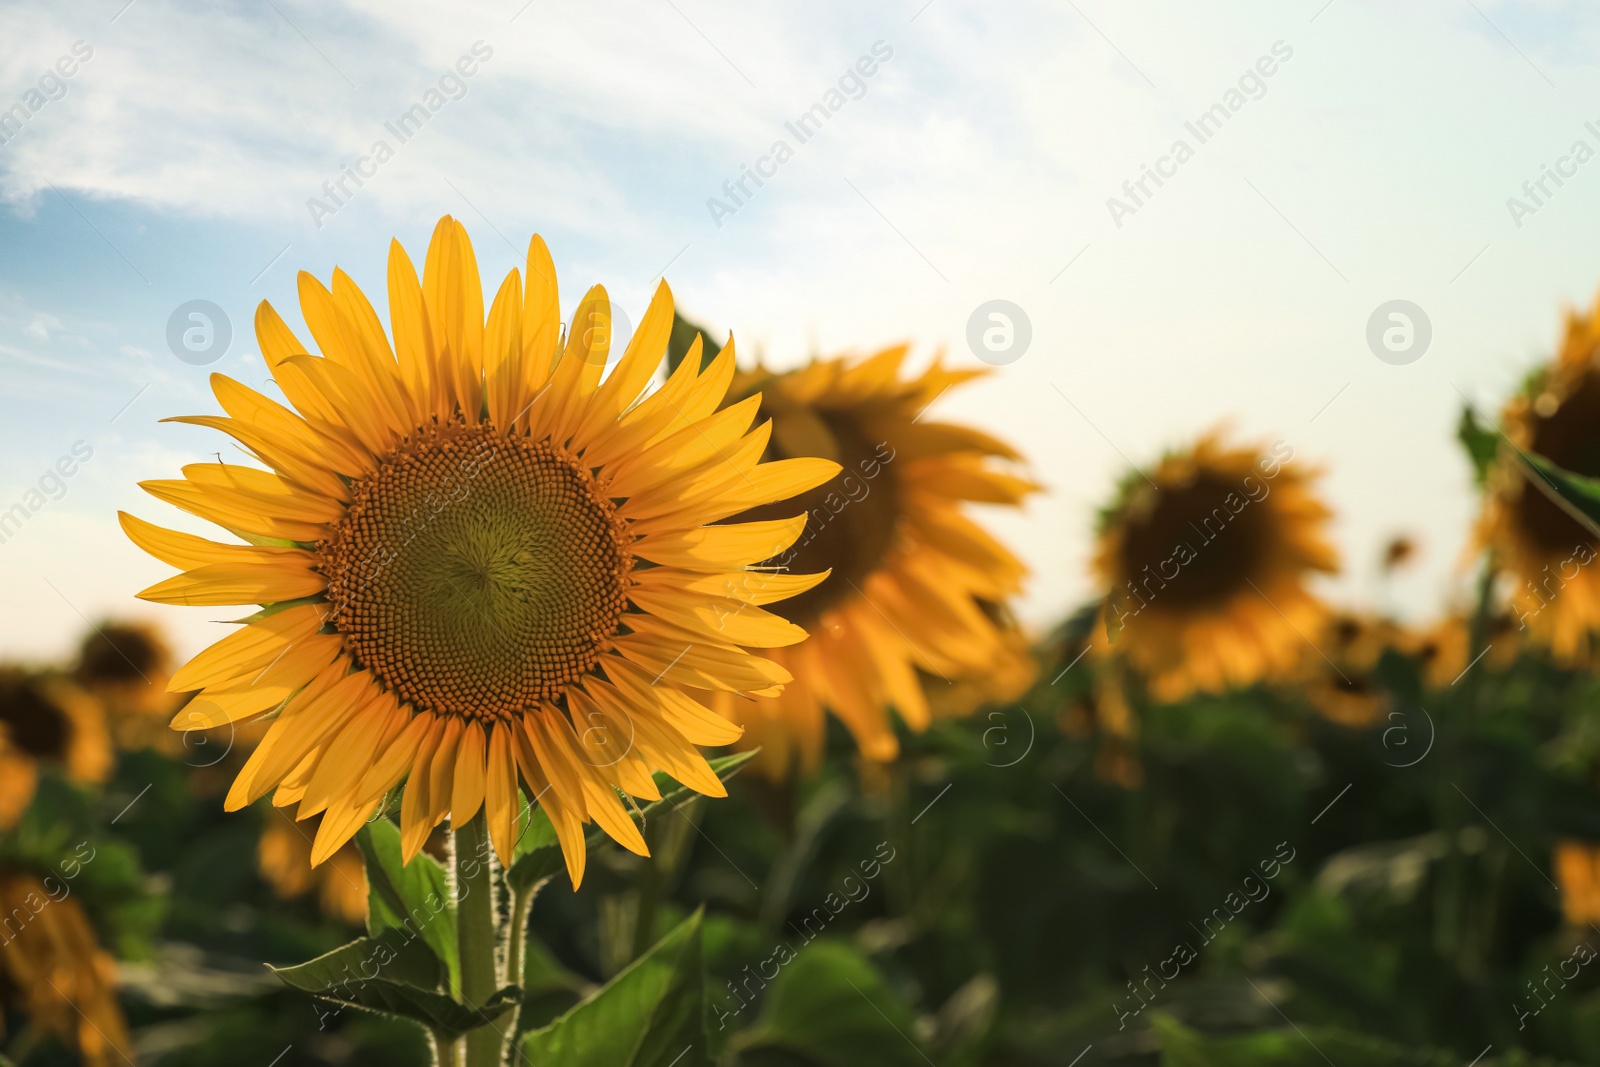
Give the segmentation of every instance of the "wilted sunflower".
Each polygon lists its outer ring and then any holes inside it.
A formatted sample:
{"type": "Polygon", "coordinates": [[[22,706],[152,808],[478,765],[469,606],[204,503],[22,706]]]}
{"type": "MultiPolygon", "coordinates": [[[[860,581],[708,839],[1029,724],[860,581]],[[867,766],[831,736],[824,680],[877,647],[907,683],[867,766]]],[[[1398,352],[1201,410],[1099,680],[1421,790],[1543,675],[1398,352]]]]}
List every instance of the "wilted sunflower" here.
{"type": "Polygon", "coordinates": [[[41,767],[58,766],[69,779],[81,783],[104,782],[112,767],[112,754],[102,707],[86,693],[66,680],[17,668],[0,668],[0,828],[12,827],[33,800],[41,767]]]}
{"type": "MultiPolygon", "coordinates": [[[[900,374],[907,347],[898,345],[865,359],[827,358],[781,374],[758,368],[739,376],[732,391],[772,420],[768,459],[793,463],[790,457],[823,456],[844,468],[838,477],[797,498],[811,518],[801,542],[765,561],[766,574],[748,574],[726,592],[762,605],[784,588],[790,572],[829,572],[826,580],[771,610],[812,634],[809,640],[772,654],[795,678],[775,701],[749,702],[720,693],[714,707],[746,729],[745,746],[762,746],[761,764],[770,775],[783,776],[796,762],[809,771],[822,757],[826,710],[832,710],[850,730],[865,759],[882,762],[895,758],[899,746],[888,716],[892,707],[913,731],[927,727],[931,713],[923,679],[938,687],[989,671],[1008,652],[1006,629],[985,611],[983,603],[1002,604],[1018,590],[1026,568],[964,512],[966,502],[1017,505],[1036,486],[993,465],[991,459],[1020,460],[1019,454],[992,437],[969,427],[922,420],[923,411],[949,388],[984,373],[948,369],[936,363],[917,376],[900,374]]],[[[767,506],[744,512],[743,520],[773,520],[783,506],[767,506]]]]}
{"type": "Polygon", "coordinates": [[[7,917],[0,947],[0,1003],[12,1004],[28,1016],[33,1025],[56,1035],[93,1067],[132,1063],[132,1052],[121,1010],[115,996],[115,962],[98,944],[87,917],[77,902],[69,897],[54,898],[43,883],[31,873],[0,872],[0,915],[7,917]]]}
{"type": "Polygon", "coordinates": [[[805,525],[796,505],[769,521],[721,524],[728,516],[808,490],[838,472],[827,459],[760,464],[770,427],[749,429],[760,399],[718,411],[735,369],[732,344],[702,372],[698,348],[656,392],[638,399],[660,364],[674,316],[670,290],[661,284],[620,361],[604,379],[612,311],[602,286],[587,292],[563,338],[554,268],[543,240],[531,239],[525,277],[510,271],[485,317],[477,265],[464,228],[447,216],[436,226],[420,280],[398,241],[391,244],[387,290],[394,347],[366,296],[339,270],[330,290],[306,273],[298,276],[302,311],[321,355],[315,357],[266,302],[255,325],[262,354],[292,410],[220,374],[211,383],[226,414],[176,420],[225,430],[269,470],[213,461],[184,467],[184,479],[143,483],[151,494],[222,526],[248,544],[222,544],[122,516],[124,529],[138,545],[184,572],[139,594],[163,604],[263,604],[246,624],[178,670],[169,687],[202,690],[173,723],[187,730],[279,713],[227,796],[230,811],[271,792],[302,819],[322,813],[311,863],[332,857],[403,779],[402,846],[408,860],[447,815],[458,829],[483,809],[496,852],[506,861],[514,842],[519,780],[550,814],[575,884],[584,870],[583,824],[591,819],[636,853],[646,845],[616,790],[654,800],[657,768],[708,796],[726,793],[694,745],[731,744],[740,732],[681,689],[774,695],[790,677],[785,668],[743,649],[802,641],[805,631],[755,605],[809,590],[821,576],[788,574],[746,590],[746,567],[788,547],[805,525]]]}
{"type": "MultiPolygon", "coordinates": [[[[1505,448],[1489,479],[1489,495],[1479,534],[1513,582],[1509,607],[1520,623],[1565,662],[1574,662],[1595,648],[1593,633],[1600,625],[1600,567],[1594,566],[1600,541],[1528,480],[1510,449],[1505,448]]],[[[1562,346],[1556,360],[1533,374],[1524,389],[1505,407],[1502,422],[1506,437],[1519,449],[1545,457],[1557,465],[1581,475],[1600,476],[1600,308],[1583,315],[1569,311],[1562,346]]]]}
{"type": "Polygon", "coordinates": [[[257,847],[258,872],[281,900],[293,900],[315,890],[322,913],[350,924],[364,923],[368,913],[368,885],[364,861],[360,851],[353,843],[346,843],[318,868],[311,867],[313,843],[320,819],[318,815],[300,825],[279,811],[267,816],[257,847]]]}
{"type": "Polygon", "coordinates": [[[1323,534],[1330,512],[1310,491],[1314,473],[1289,462],[1293,452],[1280,442],[1271,449],[1228,448],[1212,433],[1188,450],[1167,455],[1153,470],[1126,479],[1113,506],[1103,513],[1093,568],[1106,596],[1095,648],[1102,654],[1119,653],[1145,677],[1153,698],[1176,702],[1196,690],[1218,692],[1295,668],[1307,639],[1318,631],[1325,609],[1307,587],[1312,573],[1336,571],[1338,558],[1323,534]]]}

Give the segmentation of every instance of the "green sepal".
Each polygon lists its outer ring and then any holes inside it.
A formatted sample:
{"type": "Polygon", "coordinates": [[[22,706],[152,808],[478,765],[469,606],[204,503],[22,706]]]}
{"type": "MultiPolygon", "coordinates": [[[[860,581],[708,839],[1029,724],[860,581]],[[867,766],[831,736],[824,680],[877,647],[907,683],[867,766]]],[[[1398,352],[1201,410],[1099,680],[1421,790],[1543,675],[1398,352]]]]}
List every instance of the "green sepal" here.
{"type": "Polygon", "coordinates": [[[1480,488],[1485,485],[1491,467],[1498,454],[1500,443],[1499,436],[1492,427],[1487,427],[1479,423],[1474,408],[1468,406],[1463,408],[1457,427],[1457,439],[1465,450],[1473,466],[1475,485],[1480,488]]]}

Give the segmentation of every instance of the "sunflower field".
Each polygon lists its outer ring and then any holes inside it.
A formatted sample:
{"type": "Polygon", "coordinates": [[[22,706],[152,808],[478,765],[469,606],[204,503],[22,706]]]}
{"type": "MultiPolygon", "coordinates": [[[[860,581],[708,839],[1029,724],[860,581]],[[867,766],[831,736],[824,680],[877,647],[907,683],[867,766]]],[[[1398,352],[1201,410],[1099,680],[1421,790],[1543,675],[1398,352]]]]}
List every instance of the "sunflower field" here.
{"type": "MultiPolygon", "coordinates": [[[[1012,613],[1029,571],[984,522],[1039,493],[1025,456],[987,428],[939,420],[938,401],[978,373],[888,347],[773,371],[680,317],[664,281],[620,358],[609,352],[611,303],[596,285],[563,324],[552,256],[534,236],[523,268],[486,287],[464,226],[443,217],[418,268],[398,241],[390,248],[386,324],[353,278],[299,276],[301,332],[264,301],[254,326],[283,402],[217,373],[216,412],[179,417],[238,442],[248,460],[194,464],[143,489],[217,528],[216,540],[122,513],[125,535],[176,573],[139,594],[149,602],[231,612],[212,647],[181,664],[151,623],[92,620],[69,661],[0,666],[0,982],[6,1063],[327,1064],[572,1067],[1075,1067],[1080,1065],[1554,1065],[1600,1063],[1600,726],[1594,716],[1600,604],[1600,315],[1570,315],[1562,346],[1492,418],[1464,409],[1458,435],[1482,491],[1470,596],[1425,624],[1399,621],[1372,604],[1328,602],[1315,583],[1341,567],[1313,459],[1218,429],[1105,486],[1091,573],[1098,595],[1034,632],[1012,613]]],[[[1408,567],[1416,546],[1400,537],[1382,550],[1385,576],[1408,567]]]]}

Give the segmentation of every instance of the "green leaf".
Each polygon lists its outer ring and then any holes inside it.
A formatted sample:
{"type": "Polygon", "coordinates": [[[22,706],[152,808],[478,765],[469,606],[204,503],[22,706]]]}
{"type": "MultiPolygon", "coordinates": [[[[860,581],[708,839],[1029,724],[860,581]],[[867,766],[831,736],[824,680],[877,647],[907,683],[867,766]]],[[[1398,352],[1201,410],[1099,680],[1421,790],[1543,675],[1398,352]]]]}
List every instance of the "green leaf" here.
{"type": "Polygon", "coordinates": [[[702,369],[709,364],[720,352],[723,346],[714,342],[702,328],[690,322],[675,312],[673,324],[668,342],[666,359],[669,374],[675,370],[686,356],[697,334],[702,338],[702,369]]]}
{"type": "Polygon", "coordinates": [[[439,990],[442,973],[439,961],[427,944],[399,929],[389,929],[374,937],[362,938],[300,965],[270,970],[287,985],[330,1002],[407,1019],[452,1036],[475,1029],[521,1002],[521,988],[511,985],[496,992],[478,1011],[458,1002],[439,990]]]}
{"type": "Polygon", "coordinates": [[[521,1050],[529,1064],[568,1067],[708,1067],[703,1021],[705,997],[701,944],[702,911],[698,911],[608,983],[551,1024],[526,1034],[521,1050]]]}
{"type": "Polygon", "coordinates": [[[913,1010],[889,989],[874,967],[844,941],[821,941],[788,948],[790,955],[773,959],[782,968],[768,990],[757,1025],[733,1039],[743,1062],[769,1051],[783,1051],[817,1067],[850,1067],[867,1062],[880,1067],[926,1067],[928,1060],[913,1038],[913,1010]]]}
{"type": "Polygon", "coordinates": [[[1474,409],[1469,406],[1463,408],[1457,429],[1457,438],[1466,451],[1473,465],[1475,484],[1481,488],[1486,482],[1489,470],[1498,453],[1500,442],[1499,435],[1490,427],[1486,427],[1478,422],[1474,409]]]}
{"type": "Polygon", "coordinates": [[[1518,452],[1518,461],[1529,481],[1585,528],[1600,537],[1600,480],[1566,471],[1543,457],[1525,452],[1518,452]]]}
{"type": "MultiPolygon", "coordinates": [[[[531,811],[529,825],[518,843],[508,879],[514,891],[522,892],[565,870],[565,863],[552,826],[542,807],[536,806],[531,811]]],[[[634,821],[643,827],[652,816],[665,813],[695,793],[659,771],[653,778],[662,799],[630,812],[634,821]]],[[[758,749],[708,760],[708,764],[721,781],[728,781],[757,753],[758,749]]],[[[586,838],[586,846],[593,849],[605,846],[612,838],[596,828],[586,838]]]]}
{"type": "Polygon", "coordinates": [[[386,818],[364,825],[356,838],[365,858],[369,887],[368,933],[374,937],[392,928],[412,937],[418,934],[447,969],[449,990],[461,989],[456,912],[445,871],[433,857],[421,852],[408,866],[402,864],[399,828],[386,818]]]}

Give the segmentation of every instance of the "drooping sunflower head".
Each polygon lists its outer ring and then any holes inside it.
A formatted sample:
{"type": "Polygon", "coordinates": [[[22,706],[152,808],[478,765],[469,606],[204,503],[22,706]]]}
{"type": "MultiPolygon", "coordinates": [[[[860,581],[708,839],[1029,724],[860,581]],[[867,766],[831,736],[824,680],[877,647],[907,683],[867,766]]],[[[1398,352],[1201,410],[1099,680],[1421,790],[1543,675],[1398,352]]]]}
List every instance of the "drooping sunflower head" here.
{"type": "Polygon", "coordinates": [[[33,873],[9,870],[0,872],[0,914],[6,917],[8,938],[0,955],[0,1003],[12,1005],[27,1015],[33,1025],[56,1036],[92,1067],[131,1064],[132,1048],[115,991],[115,962],[98,944],[91,924],[76,898],[55,896],[33,873]]]}
{"type": "Polygon", "coordinates": [[[1270,448],[1228,447],[1213,433],[1186,450],[1169,454],[1151,471],[1134,473],[1124,483],[1114,504],[1103,513],[1093,569],[1106,597],[1096,646],[1102,654],[1118,652],[1143,674],[1155,699],[1174,702],[1197,690],[1216,692],[1246,685],[1296,666],[1305,637],[1316,630],[1325,610],[1307,585],[1314,573],[1335,571],[1338,560],[1323,531],[1331,512],[1312,493],[1313,472],[1291,462],[1292,450],[1280,442],[1270,448]]]}
{"type": "MultiPolygon", "coordinates": [[[[1595,650],[1594,633],[1600,629],[1600,568],[1594,567],[1600,540],[1530,482],[1510,449],[1505,449],[1490,476],[1487,502],[1479,533],[1511,581],[1509,608],[1534,637],[1548,644],[1559,659],[1570,663],[1595,650]]],[[[1546,457],[1560,467],[1586,476],[1600,476],[1600,318],[1569,314],[1565,340],[1556,361],[1532,374],[1524,389],[1507,404],[1502,419],[1504,432],[1516,449],[1546,457]]]]}
{"type": "Polygon", "coordinates": [[[77,783],[103,782],[111,770],[112,754],[102,708],[92,697],[64,679],[18,668],[0,668],[0,829],[14,825],[33,799],[41,769],[55,766],[77,783]]]}
{"type": "MultiPolygon", "coordinates": [[[[735,379],[733,409],[756,400],[772,428],[766,456],[779,463],[816,455],[838,462],[840,474],[796,499],[810,516],[806,532],[793,547],[764,561],[773,578],[791,572],[827,574],[822,582],[772,609],[808,631],[811,639],[775,654],[795,679],[775,701],[756,704],[720,697],[716,708],[746,729],[745,746],[762,746],[761,766],[771,777],[783,776],[797,764],[811,770],[821,758],[827,709],[841,718],[867,761],[893,760],[899,747],[888,713],[892,708],[913,731],[925,728],[932,712],[924,683],[936,689],[987,673],[1009,651],[1006,627],[983,605],[1001,606],[1019,590],[1026,568],[965,512],[969,502],[1017,506],[1035,486],[1002,466],[1021,459],[1009,446],[973,428],[923,419],[924,413],[946,390],[981,373],[946,369],[937,362],[918,375],[901,371],[907,348],[899,345],[866,358],[819,359],[783,374],[758,368],[735,379]]],[[[755,521],[776,519],[781,506],[747,510],[740,518],[755,521]]]]}
{"type": "Polygon", "coordinates": [[[673,322],[671,294],[664,282],[609,375],[611,307],[603,287],[589,289],[564,332],[553,265],[542,239],[531,240],[524,272],[510,271],[486,313],[472,245],[449,216],[436,226],[420,279],[399,242],[391,245],[388,276],[389,334],[356,283],[336,269],[330,289],[302,272],[299,303],[319,356],[264,302],[257,313],[257,341],[287,405],[217,374],[211,384],[226,414],[174,420],[224,430],[262,466],[206,462],[184,467],[184,478],[143,483],[153,495],[225,528],[244,543],[219,543],[122,516],[131,539],[183,572],[140,593],[163,604],[261,604],[241,627],[175,673],[169,688],[200,691],[173,723],[191,730],[276,716],[235,782],[226,804],[233,810],[269,793],[303,819],[321,815],[311,862],[331,857],[403,780],[402,841],[408,859],[447,816],[459,827],[482,809],[500,858],[509,858],[522,788],[550,814],[576,884],[584,868],[583,825],[592,820],[630,849],[646,848],[618,793],[654,800],[657,769],[711,796],[725,793],[695,746],[730,744],[740,733],[701,703],[713,691],[771,697],[790,679],[784,667],[746,650],[802,641],[805,631],[758,605],[807,591],[821,576],[796,573],[755,589],[748,567],[789,547],[806,523],[795,504],[764,521],[724,521],[812,488],[836,474],[837,464],[817,457],[762,464],[770,426],[751,427],[760,401],[718,410],[734,372],[733,343],[702,368],[699,348],[648,396],[673,322]]]}

